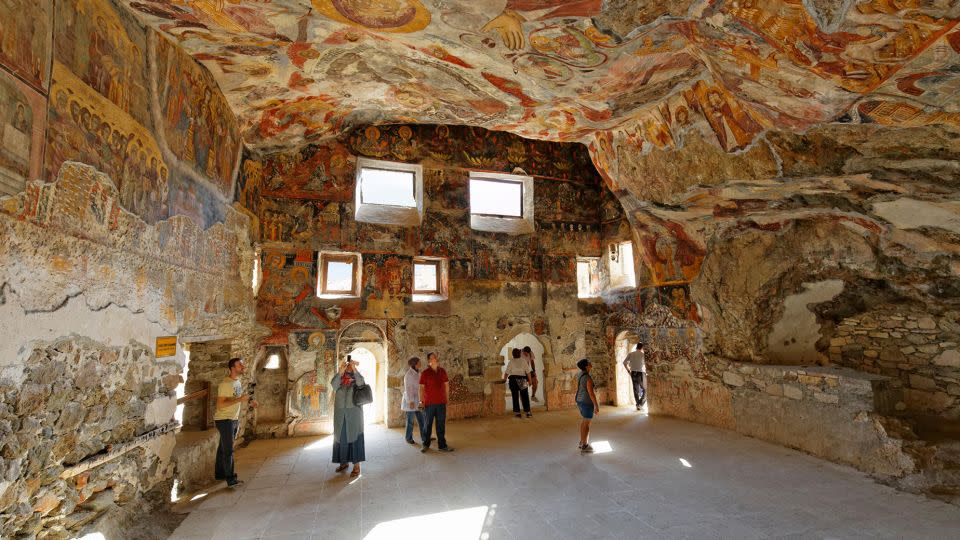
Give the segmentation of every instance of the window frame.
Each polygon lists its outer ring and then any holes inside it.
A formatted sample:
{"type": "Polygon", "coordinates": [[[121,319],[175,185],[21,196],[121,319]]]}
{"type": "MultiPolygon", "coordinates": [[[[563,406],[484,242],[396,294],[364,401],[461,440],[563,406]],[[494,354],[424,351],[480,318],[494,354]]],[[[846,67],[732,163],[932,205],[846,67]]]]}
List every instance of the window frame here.
{"type": "Polygon", "coordinates": [[[354,216],[357,221],[362,222],[386,225],[417,226],[421,223],[424,210],[423,179],[423,166],[418,163],[409,163],[380,160],[362,157],[357,157],[356,164],[354,186],[354,216]],[[373,170],[413,173],[413,192],[414,206],[407,206],[368,202],[363,201],[362,179],[363,171],[368,169],[373,170]]]}
{"type": "Polygon", "coordinates": [[[602,297],[602,279],[601,272],[602,262],[601,257],[577,257],[576,261],[577,269],[577,278],[578,300],[590,300],[602,297]],[[581,264],[587,264],[589,284],[595,284],[597,292],[596,294],[590,294],[585,296],[581,296],[579,287],[580,283],[579,269],[581,264]],[[595,262],[597,267],[596,272],[590,271],[590,265],[595,262]]]}
{"type": "Polygon", "coordinates": [[[340,252],[320,252],[318,256],[318,273],[317,296],[323,298],[334,298],[359,297],[359,283],[361,283],[362,261],[362,256],[358,253],[340,252]],[[330,262],[348,263],[352,265],[351,280],[351,289],[347,290],[329,290],[327,287],[328,270],[330,262]]]}
{"type": "Polygon", "coordinates": [[[477,212],[470,211],[471,215],[486,217],[502,218],[509,219],[523,219],[525,206],[524,201],[525,186],[522,179],[509,179],[497,178],[471,174],[469,181],[471,186],[469,188],[472,193],[474,181],[508,184],[519,184],[520,188],[520,215],[502,214],[493,214],[477,212]]]}
{"type": "Polygon", "coordinates": [[[416,304],[447,301],[449,297],[449,260],[443,257],[421,256],[415,256],[412,261],[413,267],[411,283],[411,300],[416,304]],[[423,291],[415,289],[416,277],[416,264],[432,264],[436,265],[437,271],[437,289],[434,291],[423,291]]]}
{"type": "Polygon", "coordinates": [[[636,264],[635,258],[633,254],[635,247],[633,240],[620,240],[609,244],[608,248],[607,265],[611,289],[628,289],[637,287],[636,264]],[[622,245],[630,244],[631,256],[629,261],[625,261],[622,245]],[[614,253],[616,256],[616,262],[617,267],[616,281],[613,269],[614,253]],[[629,264],[630,272],[629,277],[624,270],[625,264],[629,264]],[[632,279],[627,280],[628,277],[632,279]]]}
{"type": "Polygon", "coordinates": [[[534,211],[534,180],[532,176],[524,174],[522,170],[516,169],[517,174],[512,174],[474,170],[469,171],[468,184],[468,201],[472,198],[469,193],[473,188],[473,181],[478,180],[488,182],[519,183],[521,187],[520,216],[516,216],[501,214],[493,214],[475,213],[471,205],[469,209],[471,229],[481,231],[505,233],[512,235],[529,234],[535,232],[534,211]]]}
{"type": "Polygon", "coordinates": [[[417,295],[438,295],[442,294],[442,288],[441,284],[442,280],[442,273],[441,261],[437,259],[414,259],[413,278],[412,294],[417,295]],[[434,288],[429,290],[419,289],[416,288],[416,266],[433,266],[435,269],[435,281],[434,288]]]}

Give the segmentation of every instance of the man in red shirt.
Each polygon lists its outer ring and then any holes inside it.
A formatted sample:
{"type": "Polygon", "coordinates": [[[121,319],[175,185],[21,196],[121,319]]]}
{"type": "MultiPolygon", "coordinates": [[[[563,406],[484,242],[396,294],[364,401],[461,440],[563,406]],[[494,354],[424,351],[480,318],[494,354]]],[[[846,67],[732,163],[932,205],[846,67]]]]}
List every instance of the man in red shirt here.
{"type": "Polygon", "coordinates": [[[423,444],[420,452],[427,452],[431,441],[434,420],[436,420],[438,449],[444,452],[452,452],[453,448],[447,446],[445,435],[446,406],[449,395],[449,383],[446,371],[438,365],[439,361],[436,353],[432,352],[427,355],[429,367],[421,372],[419,383],[420,387],[421,404],[424,409],[424,421],[422,438],[423,444]]]}

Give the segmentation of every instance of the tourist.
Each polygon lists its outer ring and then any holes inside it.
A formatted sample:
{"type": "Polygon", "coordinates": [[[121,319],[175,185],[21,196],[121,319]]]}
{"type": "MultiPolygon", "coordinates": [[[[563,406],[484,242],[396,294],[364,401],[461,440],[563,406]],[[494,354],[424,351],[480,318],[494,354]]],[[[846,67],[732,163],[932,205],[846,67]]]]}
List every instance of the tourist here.
{"type": "Polygon", "coordinates": [[[415,419],[422,441],[424,423],[423,414],[420,408],[420,385],[419,387],[420,375],[419,369],[420,359],[417,357],[413,357],[408,360],[408,368],[404,375],[404,388],[402,397],[401,408],[406,414],[406,428],[405,439],[408,444],[417,444],[413,437],[413,424],[415,419]]]}
{"type": "Polygon", "coordinates": [[[575,399],[581,415],[580,432],[580,440],[579,447],[582,453],[592,453],[593,449],[589,442],[590,423],[593,417],[599,413],[599,405],[595,393],[594,382],[590,374],[592,368],[592,364],[588,359],[584,358],[577,362],[577,367],[580,371],[575,399]]]}
{"type": "Polygon", "coordinates": [[[216,399],[216,408],[214,416],[215,425],[219,433],[220,439],[217,451],[215,465],[215,478],[219,480],[225,480],[228,487],[234,488],[239,486],[243,483],[238,479],[234,469],[234,444],[238,429],[241,405],[248,402],[254,409],[259,405],[255,400],[251,400],[249,395],[244,393],[240,380],[245,371],[245,366],[240,358],[232,358],[227,362],[228,374],[218,385],[216,399]]]}
{"type": "Polygon", "coordinates": [[[364,429],[363,411],[362,406],[354,406],[353,395],[356,387],[365,384],[364,379],[357,369],[358,363],[348,355],[339,372],[335,374],[331,380],[331,386],[335,392],[334,403],[334,437],[332,461],[339,464],[335,472],[344,471],[351,462],[353,466],[350,477],[358,477],[361,472],[360,462],[365,461],[364,429]]]}
{"type": "Polygon", "coordinates": [[[503,375],[504,381],[507,381],[511,393],[513,410],[516,418],[521,418],[520,407],[520,402],[522,399],[523,409],[529,419],[532,415],[530,410],[529,389],[528,391],[529,377],[529,362],[521,358],[521,349],[513,348],[511,352],[512,358],[509,362],[503,375]]]}
{"type": "Polygon", "coordinates": [[[645,359],[644,344],[641,342],[636,345],[636,350],[627,355],[623,362],[623,365],[630,375],[636,404],[636,409],[640,411],[645,402],[644,374],[645,364],[645,359]]]}
{"type": "Polygon", "coordinates": [[[539,402],[539,398],[537,397],[538,381],[534,354],[529,346],[523,346],[522,353],[530,364],[530,382],[531,384],[530,399],[535,402],[539,402]]]}
{"type": "Polygon", "coordinates": [[[449,381],[446,371],[439,366],[439,361],[436,353],[432,352],[427,355],[428,367],[420,373],[420,397],[424,412],[424,426],[422,434],[422,445],[421,452],[426,452],[429,448],[432,438],[434,420],[436,425],[438,447],[439,451],[450,452],[454,450],[446,444],[445,434],[446,406],[449,399],[449,381]]]}

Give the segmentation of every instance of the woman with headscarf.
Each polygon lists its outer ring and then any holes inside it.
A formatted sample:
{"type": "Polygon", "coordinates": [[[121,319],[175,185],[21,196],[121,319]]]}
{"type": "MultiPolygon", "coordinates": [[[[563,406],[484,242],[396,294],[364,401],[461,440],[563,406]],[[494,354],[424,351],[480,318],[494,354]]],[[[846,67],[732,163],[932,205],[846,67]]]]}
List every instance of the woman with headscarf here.
{"type": "Polygon", "coordinates": [[[366,384],[364,379],[357,369],[358,362],[352,361],[350,354],[339,370],[331,380],[331,386],[335,392],[334,405],[334,438],[332,462],[340,464],[335,471],[339,472],[344,471],[351,462],[354,466],[350,476],[357,477],[362,473],[360,463],[365,460],[365,450],[363,428],[364,424],[362,407],[353,405],[353,393],[358,386],[366,384]]]}

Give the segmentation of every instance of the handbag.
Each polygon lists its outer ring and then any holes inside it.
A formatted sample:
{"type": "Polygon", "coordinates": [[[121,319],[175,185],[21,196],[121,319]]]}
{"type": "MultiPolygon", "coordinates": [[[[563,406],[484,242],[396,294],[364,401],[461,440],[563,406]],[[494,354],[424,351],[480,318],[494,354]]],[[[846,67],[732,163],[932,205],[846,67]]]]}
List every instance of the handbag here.
{"type": "Polygon", "coordinates": [[[362,385],[356,385],[353,394],[353,405],[359,407],[373,402],[373,397],[372,388],[367,383],[362,385]]]}

